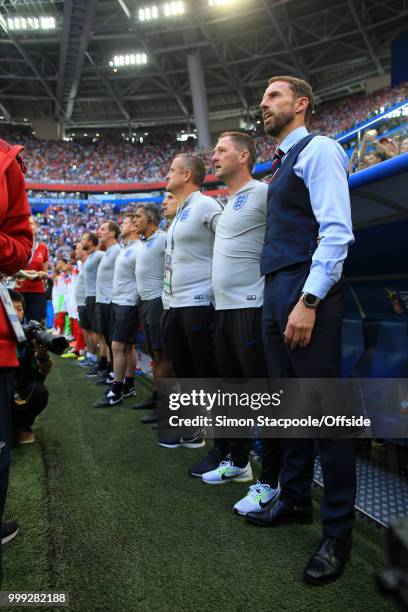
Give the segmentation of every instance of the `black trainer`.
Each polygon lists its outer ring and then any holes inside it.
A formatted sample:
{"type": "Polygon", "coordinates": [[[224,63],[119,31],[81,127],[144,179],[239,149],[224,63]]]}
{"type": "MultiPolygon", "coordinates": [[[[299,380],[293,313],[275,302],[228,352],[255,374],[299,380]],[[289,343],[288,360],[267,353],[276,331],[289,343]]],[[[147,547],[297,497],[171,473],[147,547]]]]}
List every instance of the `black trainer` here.
{"type": "Polygon", "coordinates": [[[103,398],[94,403],[94,407],[100,408],[113,406],[119,404],[121,404],[123,400],[122,398],[122,394],[118,395],[114,393],[111,389],[108,394],[103,398]]]}
{"type": "Polygon", "coordinates": [[[189,472],[190,476],[197,477],[201,478],[202,475],[207,472],[216,469],[219,465],[220,462],[226,459],[224,452],[215,445],[208,454],[202,461],[197,463],[193,465],[189,468],[189,472]]]}
{"type": "Polygon", "coordinates": [[[129,388],[123,387],[122,396],[125,399],[133,397],[136,395],[136,392],[133,386],[129,388]]]}
{"type": "Polygon", "coordinates": [[[3,522],[1,530],[1,544],[3,545],[7,543],[13,539],[18,533],[19,529],[19,524],[14,521],[10,522],[3,522]]]}
{"type": "Polygon", "coordinates": [[[204,438],[199,435],[191,438],[159,438],[158,442],[159,446],[166,448],[177,448],[182,447],[191,449],[200,448],[205,446],[205,442],[204,438]]]}
{"type": "Polygon", "coordinates": [[[99,372],[97,376],[92,380],[93,384],[97,385],[101,385],[106,384],[106,380],[108,376],[108,372],[106,369],[105,371],[99,372]]]}
{"type": "Polygon", "coordinates": [[[106,384],[110,385],[113,384],[114,380],[114,373],[112,372],[110,372],[107,377],[106,382],[106,384]]]}
{"type": "Polygon", "coordinates": [[[99,376],[101,372],[99,364],[95,364],[95,366],[90,369],[91,370],[84,375],[88,378],[93,378],[99,376]]]}

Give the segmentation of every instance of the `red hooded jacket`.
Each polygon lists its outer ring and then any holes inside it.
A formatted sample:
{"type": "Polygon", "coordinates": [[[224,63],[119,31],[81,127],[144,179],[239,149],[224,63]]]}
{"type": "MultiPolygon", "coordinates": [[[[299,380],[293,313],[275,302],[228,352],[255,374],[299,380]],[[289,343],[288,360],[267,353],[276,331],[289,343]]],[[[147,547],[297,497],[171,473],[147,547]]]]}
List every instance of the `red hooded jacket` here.
{"type": "MultiPolygon", "coordinates": [[[[16,145],[12,147],[0,139],[0,272],[11,276],[24,266],[31,254],[33,239],[31,227],[29,222],[30,210],[26,194],[24,176],[25,169],[22,161],[17,157],[24,147],[16,145]]],[[[16,355],[16,342],[13,330],[9,322],[3,306],[0,300],[0,367],[16,367],[18,363],[16,355]]]]}

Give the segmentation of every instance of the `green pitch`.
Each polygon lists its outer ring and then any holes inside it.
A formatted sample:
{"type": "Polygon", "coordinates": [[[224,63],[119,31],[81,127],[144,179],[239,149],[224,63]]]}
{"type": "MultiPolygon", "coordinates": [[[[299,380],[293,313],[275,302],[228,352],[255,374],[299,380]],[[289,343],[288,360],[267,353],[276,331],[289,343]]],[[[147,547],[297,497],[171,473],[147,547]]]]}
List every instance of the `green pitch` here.
{"type": "MultiPolygon", "coordinates": [[[[383,564],[382,534],[361,520],[357,521],[352,558],[342,579],[335,584],[316,588],[305,585],[300,578],[304,566],[318,543],[320,535],[316,492],[316,522],[309,526],[292,525],[271,529],[254,528],[232,512],[232,506],[247,490],[246,485],[232,483],[212,488],[187,475],[188,466],[206,454],[206,450],[168,449],[158,448],[154,431],[139,422],[144,413],[131,410],[132,399],[114,408],[96,410],[91,404],[102,395],[104,387],[94,387],[74,363],[54,358],[56,365],[49,378],[50,406],[35,424],[36,444],[15,448],[5,519],[19,519],[21,526],[20,534],[4,548],[4,590],[23,591],[61,590],[70,593],[70,610],[89,612],[96,610],[124,611],[193,611],[214,610],[251,612],[271,610],[288,611],[382,611],[395,608],[377,592],[373,576],[375,569],[383,564]]],[[[138,378],[138,396],[141,400],[148,395],[148,387],[138,378]]]]}

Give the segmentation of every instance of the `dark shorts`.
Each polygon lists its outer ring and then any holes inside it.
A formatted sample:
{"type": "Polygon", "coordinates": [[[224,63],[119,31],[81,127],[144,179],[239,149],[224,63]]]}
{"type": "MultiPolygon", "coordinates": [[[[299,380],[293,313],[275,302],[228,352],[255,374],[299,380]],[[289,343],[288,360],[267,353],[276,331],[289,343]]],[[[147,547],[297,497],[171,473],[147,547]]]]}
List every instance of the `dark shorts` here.
{"type": "Polygon", "coordinates": [[[160,333],[162,341],[163,351],[165,352],[166,356],[169,355],[168,347],[166,345],[165,339],[166,335],[165,335],[167,323],[168,323],[169,315],[169,309],[163,309],[162,312],[160,322],[160,333]]]}
{"type": "Polygon", "coordinates": [[[88,296],[85,301],[86,303],[86,307],[87,315],[90,326],[90,330],[94,332],[98,331],[97,330],[96,311],[96,300],[95,296],[88,296]]]}
{"type": "Polygon", "coordinates": [[[139,321],[138,314],[138,306],[133,306],[112,304],[112,341],[122,342],[126,344],[135,345],[137,341],[137,337],[139,321]]]}
{"type": "Polygon", "coordinates": [[[96,313],[97,333],[104,337],[105,341],[108,345],[111,343],[112,337],[112,317],[113,305],[110,303],[108,304],[96,302],[96,313]]]}
{"type": "Polygon", "coordinates": [[[217,374],[213,341],[215,316],[213,306],[197,306],[174,308],[170,308],[165,322],[165,326],[162,330],[164,335],[164,345],[167,357],[172,359],[176,377],[185,378],[214,378],[217,374]]]}
{"type": "Polygon", "coordinates": [[[161,297],[150,300],[142,301],[139,308],[141,322],[143,323],[145,335],[146,349],[152,357],[155,351],[160,351],[163,349],[161,337],[161,318],[163,310],[163,306],[161,297]]]}
{"type": "Polygon", "coordinates": [[[79,324],[82,330],[89,331],[91,330],[91,324],[88,318],[87,310],[86,306],[82,305],[83,306],[78,306],[78,316],[79,324]]]}

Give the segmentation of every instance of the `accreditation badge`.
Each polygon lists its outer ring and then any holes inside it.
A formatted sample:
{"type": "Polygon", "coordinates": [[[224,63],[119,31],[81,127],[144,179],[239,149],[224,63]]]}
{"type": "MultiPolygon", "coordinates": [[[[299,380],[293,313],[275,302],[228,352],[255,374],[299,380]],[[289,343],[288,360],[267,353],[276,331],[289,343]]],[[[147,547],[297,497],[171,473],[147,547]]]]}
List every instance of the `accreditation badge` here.
{"type": "Polygon", "coordinates": [[[164,275],[163,288],[165,292],[166,293],[171,294],[171,285],[172,263],[172,255],[167,253],[165,253],[164,264],[164,275]]]}

